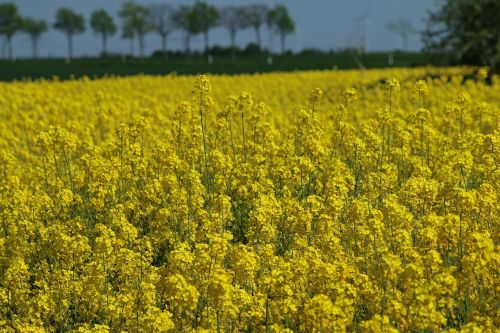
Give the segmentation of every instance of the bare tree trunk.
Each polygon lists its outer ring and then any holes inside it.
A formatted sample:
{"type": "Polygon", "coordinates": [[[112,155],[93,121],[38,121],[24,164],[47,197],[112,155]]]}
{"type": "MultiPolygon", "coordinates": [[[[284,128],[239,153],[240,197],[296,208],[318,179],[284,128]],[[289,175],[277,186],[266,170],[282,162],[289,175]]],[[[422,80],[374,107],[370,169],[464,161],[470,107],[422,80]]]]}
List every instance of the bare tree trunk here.
{"type": "Polygon", "coordinates": [[[161,35],[162,51],[162,57],[164,62],[168,61],[167,44],[167,34],[163,34],[161,35]]]}
{"type": "Polygon", "coordinates": [[[358,49],[354,49],[352,52],[352,56],[354,61],[358,67],[359,69],[364,70],[365,68],[364,63],[363,65],[362,59],[363,53],[358,49]]]}
{"type": "Polygon", "coordinates": [[[204,39],[205,49],[205,53],[208,54],[209,48],[209,40],[208,31],[207,29],[204,33],[204,39]]]}
{"type": "Polygon", "coordinates": [[[102,54],[105,58],[107,55],[107,37],[106,33],[103,33],[102,36],[102,54]]]}
{"type": "Polygon", "coordinates": [[[139,34],[138,37],[139,46],[140,58],[144,58],[144,51],[145,47],[144,42],[144,36],[143,34],[139,34]]]}
{"type": "Polygon", "coordinates": [[[236,37],[236,30],[232,30],[230,31],[231,45],[231,57],[233,62],[235,61],[236,57],[236,41],[235,43],[236,37]]]}
{"type": "Polygon", "coordinates": [[[129,49],[130,47],[130,54],[133,58],[135,52],[134,45],[134,39],[132,36],[130,39],[129,49]]]}
{"type": "Polygon", "coordinates": [[[31,37],[32,47],[32,57],[33,59],[37,59],[38,55],[37,57],[38,42],[38,38],[34,36],[31,37]]]}
{"type": "Polygon", "coordinates": [[[2,49],[1,58],[5,58],[6,57],[7,47],[7,42],[6,38],[2,38],[2,49]]]}
{"type": "Polygon", "coordinates": [[[260,26],[256,26],[258,25],[254,26],[256,35],[256,39],[257,43],[258,46],[260,51],[262,50],[261,39],[260,30],[260,26]]]}
{"type": "Polygon", "coordinates": [[[13,58],[13,51],[12,40],[12,36],[7,36],[8,53],[8,57],[12,62],[13,58]]]}
{"type": "Polygon", "coordinates": [[[70,33],[67,34],[68,44],[68,61],[70,62],[73,56],[73,38],[72,40],[73,35],[70,33]]]}
{"type": "Polygon", "coordinates": [[[185,41],[185,51],[186,55],[189,54],[190,54],[190,50],[191,34],[188,32],[186,32],[185,41]]]}
{"type": "Polygon", "coordinates": [[[286,43],[285,45],[286,39],[286,34],[282,32],[280,36],[281,38],[281,54],[284,54],[286,50],[286,43]]]}
{"type": "Polygon", "coordinates": [[[269,35],[269,43],[268,41],[269,48],[268,52],[265,52],[271,54],[273,53],[273,51],[274,47],[275,49],[275,41],[274,43],[275,34],[271,33],[267,34],[269,35]]]}

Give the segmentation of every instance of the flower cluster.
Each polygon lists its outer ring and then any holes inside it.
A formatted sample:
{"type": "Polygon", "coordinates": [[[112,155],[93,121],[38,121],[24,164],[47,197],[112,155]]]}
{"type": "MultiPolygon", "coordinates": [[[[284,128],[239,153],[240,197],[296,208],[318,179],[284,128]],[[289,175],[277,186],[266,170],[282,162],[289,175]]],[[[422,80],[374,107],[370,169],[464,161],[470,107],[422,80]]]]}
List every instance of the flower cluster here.
{"type": "Polygon", "coordinates": [[[328,71],[230,76],[109,78],[97,80],[19,82],[0,84],[0,331],[5,332],[370,332],[493,332],[500,328],[500,129],[500,82],[496,76],[490,81],[467,79],[472,68],[419,68],[358,71],[328,71]]]}

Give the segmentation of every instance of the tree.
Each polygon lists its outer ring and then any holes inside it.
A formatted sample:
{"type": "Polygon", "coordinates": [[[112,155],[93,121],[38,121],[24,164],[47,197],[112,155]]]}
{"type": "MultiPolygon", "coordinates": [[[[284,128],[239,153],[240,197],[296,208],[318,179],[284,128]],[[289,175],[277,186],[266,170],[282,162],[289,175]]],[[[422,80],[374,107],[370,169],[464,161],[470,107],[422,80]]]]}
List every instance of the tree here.
{"type": "Polygon", "coordinates": [[[127,35],[129,35],[132,31],[134,36],[137,36],[139,45],[139,49],[140,57],[144,57],[144,52],[145,46],[144,41],[144,37],[147,32],[151,31],[151,27],[148,20],[150,12],[148,8],[136,3],[131,1],[128,1],[123,4],[121,9],[119,13],[123,20],[123,27],[124,31],[127,30],[127,35]]]}
{"type": "Polygon", "coordinates": [[[366,51],[366,45],[367,25],[369,21],[368,16],[365,14],[354,19],[355,28],[353,32],[348,39],[348,44],[346,49],[351,55],[354,61],[360,70],[364,70],[363,57],[366,51]]]}
{"type": "Polygon", "coordinates": [[[92,12],[91,17],[90,24],[95,33],[101,35],[102,43],[102,54],[105,55],[107,54],[107,43],[108,37],[114,35],[116,32],[117,28],[115,24],[112,16],[107,13],[104,9],[99,9],[92,12]]]}
{"type": "Polygon", "coordinates": [[[243,7],[244,19],[244,23],[243,21],[245,27],[253,27],[256,35],[256,41],[260,49],[262,49],[260,29],[266,23],[267,17],[269,10],[268,6],[263,4],[254,4],[256,5],[251,5],[243,7]]]}
{"type": "Polygon", "coordinates": [[[289,15],[288,11],[286,7],[282,5],[278,5],[271,9],[268,13],[267,20],[268,18],[268,24],[270,28],[280,35],[281,45],[281,53],[284,53],[286,50],[286,36],[294,32],[295,30],[295,25],[293,19],[289,15]]]}
{"type": "Polygon", "coordinates": [[[22,22],[22,30],[30,36],[32,47],[32,56],[35,60],[37,57],[38,41],[42,34],[48,30],[48,26],[44,20],[37,20],[30,18],[25,18],[22,22]]]}
{"type": "Polygon", "coordinates": [[[134,51],[134,42],[135,34],[133,30],[130,26],[126,25],[123,25],[122,28],[122,33],[121,37],[124,39],[128,39],[130,43],[129,42],[130,48],[130,54],[133,56],[135,52],[134,51]]]}
{"type": "Polygon", "coordinates": [[[498,13],[500,13],[500,2],[497,0],[443,0],[439,9],[435,12],[430,12],[427,22],[427,27],[423,34],[424,45],[427,50],[442,51],[451,51],[456,54],[458,62],[476,65],[485,65],[490,66],[497,70],[500,70],[500,25],[498,22],[498,13]]]}
{"type": "Polygon", "coordinates": [[[416,33],[416,31],[408,20],[401,18],[390,22],[387,26],[388,30],[397,34],[401,37],[402,42],[404,51],[408,51],[408,42],[409,36],[415,33],[416,33]]]}
{"type": "Polygon", "coordinates": [[[56,21],[54,24],[54,28],[55,28],[66,34],[68,43],[68,59],[71,60],[73,53],[73,36],[84,32],[85,28],[84,17],[74,12],[70,9],[62,7],[58,10],[56,14],[56,21]]]}
{"type": "Polygon", "coordinates": [[[176,26],[177,27],[185,31],[185,53],[188,54],[190,53],[191,36],[196,34],[200,32],[200,28],[199,25],[198,20],[191,6],[185,5],[181,5],[178,9],[174,11],[173,15],[173,19],[176,26]]]}
{"type": "Polygon", "coordinates": [[[0,35],[3,35],[5,39],[5,46],[8,51],[8,55],[9,59],[13,59],[13,52],[12,39],[16,32],[21,29],[22,24],[22,20],[18,13],[17,5],[10,3],[0,4],[0,35]]]}
{"type": "Polygon", "coordinates": [[[150,14],[149,18],[152,29],[160,36],[161,40],[161,47],[164,61],[168,60],[167,47],[167,39],[170,33],[174,31],[177,28],[175,20],[174,11],[171,6],[164,4],[160,5],[152,5],[150,8],[150,14]]]}
{"type": "Polygon", "coordinates": [[[220,16],[218,9],[214,6],[207,3],[203,1],[197,1],[194,5],[192,9],[194,17],[193,17],[195,24],[195,29],[193,30],[203,33],[204,37],[205,49],[205,53],[207,53],[209,48],[209,31],[218,25],[220,16]]]}
{"type": "Polygon", "coordinates": [[[236,35],[237,31],[245,26],[244,11],[245,10],[241,7],[228,6],[221,9],[220,13],[220,17],[221,23],[228,31],[230,35],[231,42],[232,56],[233,60],[235,59],[236,43],[236,35]]]}

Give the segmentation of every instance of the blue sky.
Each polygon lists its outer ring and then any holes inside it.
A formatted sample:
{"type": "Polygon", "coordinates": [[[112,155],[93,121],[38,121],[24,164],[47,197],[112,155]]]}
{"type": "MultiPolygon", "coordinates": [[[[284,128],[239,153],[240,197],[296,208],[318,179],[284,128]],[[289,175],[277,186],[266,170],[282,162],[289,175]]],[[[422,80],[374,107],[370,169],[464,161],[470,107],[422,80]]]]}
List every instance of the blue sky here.
{"type": "MultiPolygon", "coordinates": [[[[371,50],[390,50],[402,47],[402,43],[396,34],[387,31],[386,26],[391,20],[402,18],[409,20],[416,29],[423,29],[427,11],[434,9],[436,0],[265,0],[207,0],[217,6],[259,3],[266,3],[271,6],[280,3],[287,6],[296,23],[297,32],[288,38],[287,46],[295,51],[303,48],[336,49],[352,46],[355,42],[357,31],[366,31],[366,49],[371,50]]],[[[93,9],[103,8],[113,14],[119,26],[119,19],[116,14],[124,0],[14,0],[8,1],[0,0],[0,3],[13,2],[18,6],[21,15],[44,19],[51,24],[54,20],[54,15],[59,7],[66,6],[84,15],[87,21],[93,9]]],[[[66,52],[66,39],[62,33],[52,29],[40,39],[39,56],[64,56],[66,52]]],[[[74,55],[97,55],[101,47],[100,40],[93,33],[87,24],[86,32],[75,37],[74,55]]],[[[25,34],[18,34],[14,39],[14,53],[16,57],[25,57],[31,55],[30,40],[25,34]]],[[[112,52],[127,52],[130,44],[117,34],[109,40],[108,50],[112,52]]],[[[210,34],[211,44],[229,45],[229,34],[222,28],[216,28],[210,34]]],[[[278,51],[279,39],[263,30],[262,38],[264,45],[278,51]]],[[[171,35],[168,43],[170,48],[179,49],[183,47],[183,33],[179,31],[171,35]]],[[[161,3],[167,3],[174,6],[183,3],[191,3],[195,0],[135,0],[146,5],[161,3]]],[[[237,41],[240,46],[255,40],[253,30],[238,32],[237,41]]],[[[151,34],[146,37],[146,54],[158,48],[160,44],[158,36],[151,34]]],[[[421,49],[420,35],[413,35],[409,41],[409,49],[414,50],[421,49]]],[[[192,49],[201,49],[203,44],[202,36],[193,38],[192,49]]]]}

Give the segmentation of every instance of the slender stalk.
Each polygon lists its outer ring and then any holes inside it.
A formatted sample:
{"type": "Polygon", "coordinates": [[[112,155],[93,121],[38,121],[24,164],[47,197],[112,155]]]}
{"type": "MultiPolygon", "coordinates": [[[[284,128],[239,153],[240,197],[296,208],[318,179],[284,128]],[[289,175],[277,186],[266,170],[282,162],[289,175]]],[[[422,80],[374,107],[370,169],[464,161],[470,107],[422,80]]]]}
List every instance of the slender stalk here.
{"type": "Polygon", "coordinates": [[[270,289],[269,289],[266,295],[266,310],[265,319],[265,323],[266,329],[265,327],[266,333],[270,333],[270,314],[269,301],[269,297],[270,289]]]}
{"type": "Polygon", "coordinates": [[[245,129],[244,118],[244,114],[242,110],[241,115],[242,132],[243,142],[243,149],[244,161],[246,164],[246,156],[247,152],[246,143],[245,129]]]}
{"type": "Polygon", "coordinates": [[[204,153],[205,175],[205,179],[207,188],[210,192],[210,181],[208,165],[208,149],[207,144],[206,123],[206,114],[204,114],[203,109],[203,92],[200,92],[199,110],[200,116],[200,120],[202,129],[203,145],[204,153]],[[205,121],[204,119],[205,116],[205,121]]]}

